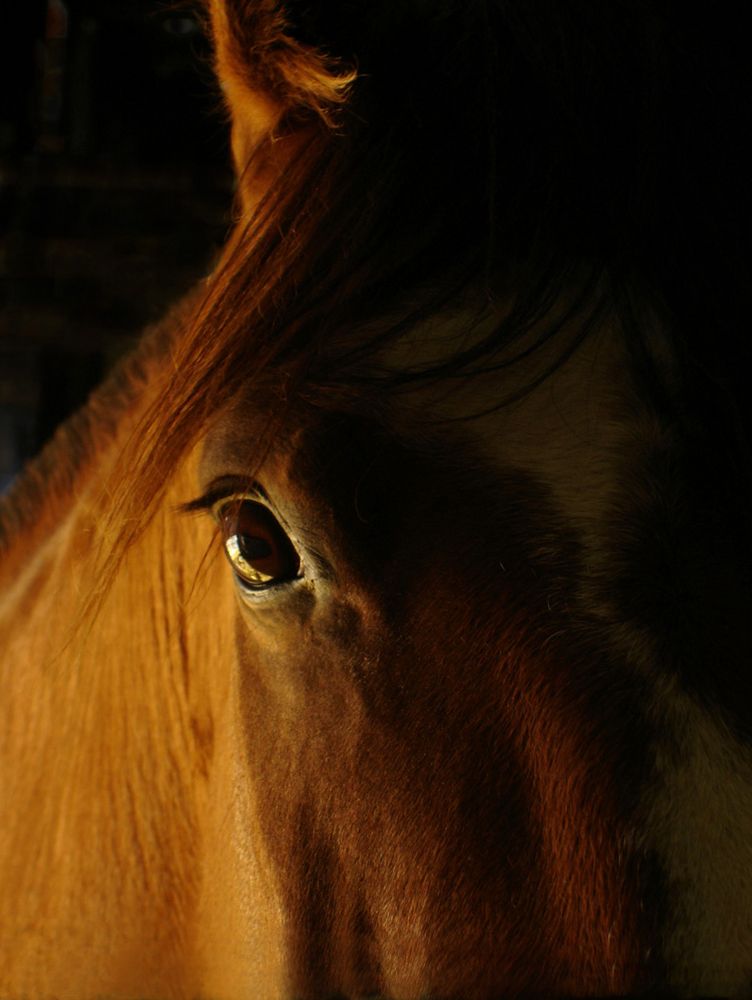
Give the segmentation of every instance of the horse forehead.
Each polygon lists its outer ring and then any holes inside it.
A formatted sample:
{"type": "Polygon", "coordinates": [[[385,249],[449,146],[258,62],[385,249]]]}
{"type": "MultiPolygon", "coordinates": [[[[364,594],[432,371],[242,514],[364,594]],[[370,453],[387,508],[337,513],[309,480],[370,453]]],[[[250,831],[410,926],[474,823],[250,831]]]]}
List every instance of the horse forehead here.
{"type": "MultiPolygon", "coordinates": [[[[520,471],[545,486],[559,510],[573,526],[598,520],[608,503],[626,456],[632,452],[637,441],[649,439],[657,433],[646,403],[640,400],[630,378],[624,337],[616,325],[603,325],[541,384],[515,401],[493,410],[498,402],[528,385],[561,354],[561,345],[555,340],[532,355],[496,372],[418,389],[395,397],[385,407],[389,429],[408,447],[420,447],[427,435],[440,446],[444,432],[450,448],[457,432],[469,443],[468,462],[481,458],[491,469],[520,471]]],[[[269,410],[260,408],[251,385],[247,392],[207,435],[200,469],[203,482],[227,474],[251,474],[258,459],[258,443],[269,421],[269,410]]],[[[309,412],[297,422],[298,408],[293,407],[283,433],[276,435],[264,461],[264,474],[289,481],[296,453],[313,439],[304,431],[316,417],[309,412]]],[[[390,361],[419,362],[453,344],[454,319],[443,325],[400,345],[390,361]]]]}
{"type": "MultiPolygon", "coordinates": [[[[646,442],[655,432],[647,400],[641,399],[631,376],[624,337],[618,327],[606,325],[589,338],[543,382],[520,399],[493,411],[477,422],[476,438],[482,454],[496,467],[518,469],[545,487],[560,512],[572,526],[601,519],[625,470],[625,460],[638,441],[646,442]]],[[[495,390],[510,393],[529,383],[541,366],[555,363],[560,346],[552,343],[545,353],[550,355],[508,372],[506,383],[495,390]]],[[[495,392],[490,375],[486,391],[481,383],[476,389],[480,402],[486,396],[492,406],[495,392]]],[[[471,405],[469,399],[460,401],[460,408],[471,405]]]]}

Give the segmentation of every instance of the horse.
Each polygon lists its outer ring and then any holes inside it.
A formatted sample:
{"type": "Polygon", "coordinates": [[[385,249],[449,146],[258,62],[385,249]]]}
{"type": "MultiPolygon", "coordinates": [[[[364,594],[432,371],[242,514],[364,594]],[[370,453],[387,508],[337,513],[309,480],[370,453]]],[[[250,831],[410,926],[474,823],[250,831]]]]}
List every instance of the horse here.
{"type": "Polygon", "coordinates": [[[207,0],[204,9],[230,132],[238,189],[233,231],[213,272],[141,342],[25,472],[1,508],[2,764],[0,996],[146,998],[493,998],[522,996],[747,995],[752,988],[752,802],[748,425],[742,404],[745,364],[744,170],[738,124],[734,40],[668,5],[540,0],[454,0],[318,4],[287,0],[207,0]]]}

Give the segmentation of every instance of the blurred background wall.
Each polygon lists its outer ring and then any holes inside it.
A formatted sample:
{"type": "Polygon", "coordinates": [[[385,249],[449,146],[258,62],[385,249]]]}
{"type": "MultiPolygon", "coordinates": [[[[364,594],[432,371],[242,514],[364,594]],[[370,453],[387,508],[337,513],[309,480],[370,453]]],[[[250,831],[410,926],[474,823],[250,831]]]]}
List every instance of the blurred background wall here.
{"type": "Polygon", "coordinates": [[[6,488],[26,460],[37,451],[63,419],[79,405],[146,324],[159,318],[168,306],[208,270],[228,228],[232,190],[225,130],[209,65],[209,49],[198,22],[188,10],[152,0],[20,0],[5,6],[0,56],[0,444],[0,491],[6,488]]]}

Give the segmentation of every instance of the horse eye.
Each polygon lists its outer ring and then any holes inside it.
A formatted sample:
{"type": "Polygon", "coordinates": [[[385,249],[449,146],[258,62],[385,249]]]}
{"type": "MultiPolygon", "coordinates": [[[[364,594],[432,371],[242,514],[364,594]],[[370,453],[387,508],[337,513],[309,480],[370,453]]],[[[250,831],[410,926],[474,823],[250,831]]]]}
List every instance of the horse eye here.
{"type": "Polygon", "coordinates": [[[255,590],[263,590],[296,578],[300,569],[300,558],[287,535],[269,509],[262,503],[246,498],[235,498],[218,506],[215,514],[221,529],[225,553],[237,577],[245,587],[255,590]]]}

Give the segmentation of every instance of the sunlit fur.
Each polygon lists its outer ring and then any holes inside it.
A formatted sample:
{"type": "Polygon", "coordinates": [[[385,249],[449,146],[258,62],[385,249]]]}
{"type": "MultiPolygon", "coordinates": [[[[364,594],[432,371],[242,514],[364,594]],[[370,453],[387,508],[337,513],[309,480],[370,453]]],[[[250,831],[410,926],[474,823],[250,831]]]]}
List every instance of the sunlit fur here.
{"type": "Polygon", "coordinates": [[[335,5],[215,0],[207,4],[238,174],[238,223],[214,272],[129,358],[27,471],[0,509],[0,632],[2,676],[0,874],[0,997],[238,998],[439,997],[480,1000],[521,995],[624,995],[651,989],[746,996],[752,986],[752,822],[748,490],[745,418],[734,398],[741,352],[726,326],[739,316],[741,265],[724,241],[712,169],[692,169],[690,130],[678,155],[659,143],[681,108],[671,67],[692,46],[675,42],[676,22],[638,4],[463,3],[335,5]],[[186,503],[227,475],[244,486],[260,481],[301,552],[306,578],[256,604],[239,596],[209,517],[185,512],[186,503]]]}

